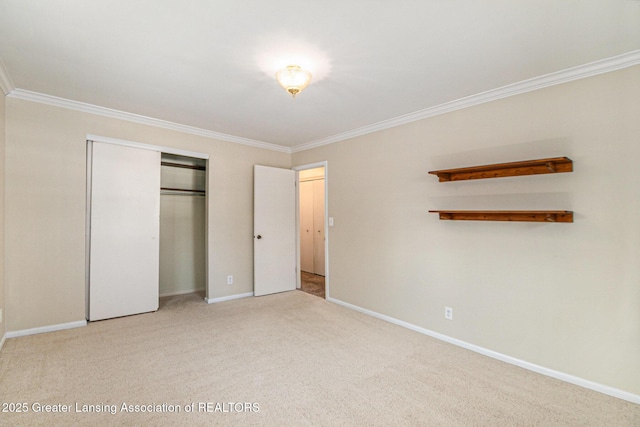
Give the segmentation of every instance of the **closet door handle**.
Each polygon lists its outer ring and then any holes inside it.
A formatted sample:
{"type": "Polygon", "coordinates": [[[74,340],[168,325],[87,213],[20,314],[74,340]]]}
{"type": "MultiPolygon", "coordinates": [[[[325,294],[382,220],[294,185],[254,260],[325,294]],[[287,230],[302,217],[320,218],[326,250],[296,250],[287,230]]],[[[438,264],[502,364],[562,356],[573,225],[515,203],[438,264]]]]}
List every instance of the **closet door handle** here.
{"type": "Polygon", "coordinates": [[[261,235],[257,235],[256,237],[258,240],[263,238],[262,237],[261,235]]]}

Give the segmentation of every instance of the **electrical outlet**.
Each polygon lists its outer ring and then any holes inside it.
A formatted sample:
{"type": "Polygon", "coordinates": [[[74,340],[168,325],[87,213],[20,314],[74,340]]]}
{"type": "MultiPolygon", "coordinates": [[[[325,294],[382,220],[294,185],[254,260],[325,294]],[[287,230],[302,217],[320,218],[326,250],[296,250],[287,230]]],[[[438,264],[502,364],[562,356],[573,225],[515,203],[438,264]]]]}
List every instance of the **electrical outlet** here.
{"type": "Polygon", "coordinates": [[[233,284],[233,277],[234,276],[230,275],[228,276],[227,277],[227,284],[229,285],[233,284]]]}
{"type": "Polygon", "coordinates": [[[450,307],[445,307],[445,311],[444,315],[446,319],[451,320],[453,319],[453,309],[450,307]]]}

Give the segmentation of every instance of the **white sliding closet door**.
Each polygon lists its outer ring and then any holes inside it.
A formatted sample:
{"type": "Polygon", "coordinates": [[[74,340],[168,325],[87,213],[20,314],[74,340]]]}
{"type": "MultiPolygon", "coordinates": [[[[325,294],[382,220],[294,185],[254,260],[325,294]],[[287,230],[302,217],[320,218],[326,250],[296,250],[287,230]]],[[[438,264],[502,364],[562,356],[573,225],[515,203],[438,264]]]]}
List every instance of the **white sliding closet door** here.
{"type": "Polygon", "coordinates": [[[314,273],[314,204],[313,181],[299,181],[300,229],[300,269],[305,272],[314,273]]]}
{"type": "Polygon", "coordinates": [[[317,179],[310,181],[300,181],[299,185],[300,223],[300,267],[302,271],[318,275],[325,276],[325,231],[324,227],[325,219],[325,194],[324,179],[317,179]]]}
{"type": "Polygon", "coordinates": [[[92,147],[89,295],[89,317],[91,321],[123,316],[157,310],[159,294],[159,221],[160,199],[160,152],[112,144],[94,142],[92,147]]]}
{"type": "Polygon", "coordinates": [[[313,246],[313,274],[325,276],[325,227],[325,184],[324,179],[313,181],[313,225],[314,229],[313,246]]]}

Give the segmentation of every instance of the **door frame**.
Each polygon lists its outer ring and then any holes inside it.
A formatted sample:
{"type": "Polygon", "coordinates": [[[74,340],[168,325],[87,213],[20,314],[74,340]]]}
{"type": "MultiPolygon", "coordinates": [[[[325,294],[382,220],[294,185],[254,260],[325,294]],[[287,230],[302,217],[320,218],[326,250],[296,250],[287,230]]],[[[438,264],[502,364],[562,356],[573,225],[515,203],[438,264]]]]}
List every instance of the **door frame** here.
{"type": "Polygon", "coordinates": [[[85,248],[85,317],[89,319],[90,265],[90,253],[91,197],[92,157],[93,142],[107,143],[156,151],[162,153],[173,154],[197,158],[206,160],[205,195],[205,257],[206,261],[205,266],[205,301],[208,301],[209,291],[209,278],[210,274],[209,267],[209,247],[211,243],[209,237],[209,218],[210,212],[209,207],[210,201],[209,180],[211,175],[210,164],[210,154],[185,150],[172,147],[149,144],[90,134],[86,134],[86,181],[87,185],[86,190],[86,219],[85,248]]]}
{"type": "Polygon", "coordinates": [[[330,280],[329,257],[329,218],[328,195],[328,161],[319,162],[292,167],[292,170],[296,171],[296,273],[297,271],[296,286],[299,290],[301,286],[300,244],[300,181],[299,172],[303,170],[313,169],[323,167],[324,169],[324,208],[325,212],[324,219],[325,238],[324,245],[325,279],[325,299],[329,299],[330,295],[330,280]]]}

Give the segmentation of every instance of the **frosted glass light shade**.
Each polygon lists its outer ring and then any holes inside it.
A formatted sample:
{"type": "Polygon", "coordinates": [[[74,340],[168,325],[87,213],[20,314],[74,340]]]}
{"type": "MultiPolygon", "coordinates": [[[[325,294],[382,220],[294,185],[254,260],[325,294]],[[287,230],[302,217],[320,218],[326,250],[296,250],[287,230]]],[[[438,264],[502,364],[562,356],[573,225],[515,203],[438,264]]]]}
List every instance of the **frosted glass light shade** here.
{"type": "Polygon", "coordinates": [[[303,69],[296,65],[290,65],[283,69],[279,70],[276,74],[276,79],[280,85],[283,88],[294,97],[308,86],[311,80],[311,73],[308,71],[303,69]]]}

